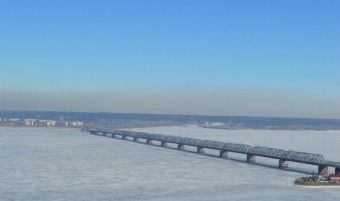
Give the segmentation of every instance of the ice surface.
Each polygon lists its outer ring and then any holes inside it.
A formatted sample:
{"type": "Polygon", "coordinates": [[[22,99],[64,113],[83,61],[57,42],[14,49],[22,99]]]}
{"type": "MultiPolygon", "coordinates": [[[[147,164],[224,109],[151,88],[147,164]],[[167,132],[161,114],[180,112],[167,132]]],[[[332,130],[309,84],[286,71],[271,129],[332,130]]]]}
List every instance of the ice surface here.
{"type": "MultiPolygon", "coordinates": [[[[86,134],[70,129],[36,129],[14,128],[0,128],[0,200],[30,201],[47,200],[156,200],[164,201],[177,200],[340,200],[340,187],[311,187],[295,186],[293,183],[296,178],[317,170],[317,166],[295,163],[290,162],[288,170],[277,169],[278,160],[256,157],[257,163],[251,164],[245,162],[246,155],[230,153],[230,158],[220,159],[216,150],[206,150],[207,154],[202,155],[191,152],[196,150],[195,147],[186,147],[188,151],[177,151],[175,144],[169,144],[170,148],[148,145],[86,134]]],[[[228,142],[242,143],[323,154],[326,160],[333,160],[340,161],[339,154],[340,132],[292,131],[238,131],[211,129],[174,127],[174,128],[139,129],[140,131],[223,141],[228,142]]]]}

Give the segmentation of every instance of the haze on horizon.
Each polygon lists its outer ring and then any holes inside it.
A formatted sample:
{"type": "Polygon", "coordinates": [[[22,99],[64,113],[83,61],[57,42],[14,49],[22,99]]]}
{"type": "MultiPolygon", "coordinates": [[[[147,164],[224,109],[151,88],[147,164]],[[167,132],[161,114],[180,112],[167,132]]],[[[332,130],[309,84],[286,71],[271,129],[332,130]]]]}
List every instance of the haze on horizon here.
{"type": "Polygon", "coordinates": [[[132,113],[222,115],[329,118],[340,118],[340,1],[333,0],[325,1],[304,0],[300,1],[221,1],[195,1],[191,0],[177,1],[164,0],[126,1],[24,1],[14,0],[0,2],[0,110],[109,112],[132,113]]]}

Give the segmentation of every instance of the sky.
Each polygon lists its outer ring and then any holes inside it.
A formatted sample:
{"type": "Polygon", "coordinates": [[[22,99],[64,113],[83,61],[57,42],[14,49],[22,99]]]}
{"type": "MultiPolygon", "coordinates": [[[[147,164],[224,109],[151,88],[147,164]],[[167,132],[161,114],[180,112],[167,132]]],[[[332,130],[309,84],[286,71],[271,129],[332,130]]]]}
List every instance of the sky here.
{"type": "Polygon", "coordinates": [[[118,1],[106,0],[91,1],[81,0],[24,1],[0,1],[0,110],[41,111],[66,111],[177,114],[240,116],[297,117],[322,118],[340,118],[340,1],[290,0],[283,1],[275,0],[212,0],[133,0],[118,1]]]}

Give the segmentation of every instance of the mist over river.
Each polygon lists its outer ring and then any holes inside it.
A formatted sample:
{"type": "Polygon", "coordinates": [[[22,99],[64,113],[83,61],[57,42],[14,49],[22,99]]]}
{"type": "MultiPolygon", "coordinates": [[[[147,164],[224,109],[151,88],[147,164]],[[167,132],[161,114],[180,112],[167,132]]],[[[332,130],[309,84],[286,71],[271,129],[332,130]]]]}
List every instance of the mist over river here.
{"type": "MultiPolygon", "coordinates": [[[[158,147],[160,143],[156,142],[152,145],[132,142],[93,135],[73,129],[17,128],[7,128],[1,127],[0,134],[0,201],[19,201],[74,200],[89,201],[98,200],[102,201],[121,200],[146,200],[163,201],[178,200],[182,201],[193,200],[286,200],[340,200],[340,187],[307,187],[294,185],[295,179],[318,170],[316,166],[289,162],[289,169],[278,169],[278,160],[256,157],[256,163],[245,163],[246,156],[242,154],[230,153],[228,158],[222,159],[218,157],[218,151],[206,149],[206,154],[195,154],[196,148],[187,146],[185,151],[178,151],[175,144],[169,144],[168,148],[158,147]]],[[[207,129],[195,127],[171,127],[169,128],[157,128],[135,129],[139,131],[229,142],[249,144],[253,146],[262,146],[322,154],[326,160],[340,161],[340,131],[267,131],[207,129]]],[[[329,172],[334,172],[334,168],[329,168],[329,172]]]]}

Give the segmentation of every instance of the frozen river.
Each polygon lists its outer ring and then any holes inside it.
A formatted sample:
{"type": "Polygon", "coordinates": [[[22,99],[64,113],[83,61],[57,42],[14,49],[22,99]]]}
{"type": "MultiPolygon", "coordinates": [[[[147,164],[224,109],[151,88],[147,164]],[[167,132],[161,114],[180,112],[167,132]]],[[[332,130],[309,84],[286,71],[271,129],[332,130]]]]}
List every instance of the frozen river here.
{"type": "MultiPolygon", "coordinates": [[[[153,200],[157,201],[180,200],[306,200],[340,200],[340,187],[311,187],[295,186],[293,183],[296,178],[317,170],[317,166],[289,162],[290,169],[284,170],[278,169],[278,160],[256,157],[257,163],[245,163],[246,155],[230,153],[228,159],[220,159],[216,150],[206,150],[207,154],[203,155],[190,152],[195,147],[187,147],[187,151],[177,151],[175,145],[165,148],[86,134],[70,129],[46,129],[0,128],[0,201],[79,200],[89,201],[98,200],[153,200]]],[[[175,127],[167,128],[139,129],[140,131],[197,138],[264,146],[323,154],[326,160],[340,161],[340,132],[292,131],[240,131],[205,129],[194,127],[175,127]]]]}

